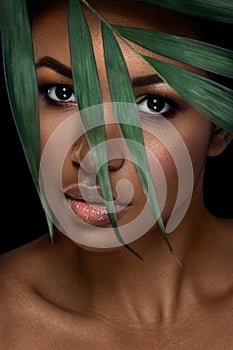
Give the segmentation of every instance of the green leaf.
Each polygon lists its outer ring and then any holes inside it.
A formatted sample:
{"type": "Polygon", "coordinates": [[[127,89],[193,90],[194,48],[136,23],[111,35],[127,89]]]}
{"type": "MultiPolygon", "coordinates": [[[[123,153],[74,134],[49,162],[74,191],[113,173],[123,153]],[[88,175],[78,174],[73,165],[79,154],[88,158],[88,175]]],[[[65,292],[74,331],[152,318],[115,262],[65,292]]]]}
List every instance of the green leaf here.
{"type": "Polygon", "coordinates": [[[233,2],[230,0],[136,0],[136,1],[145,3],[157,6],[171,10],[183,13],[194,16],[226,23],[233,23],[233,2]]]}
{"type": "Polygon", "coordinates": [[[1,0],[0,23],[2,46],[3,65],[7,91],[12,113],[16,127],[22,146],[28,166],[30,171],[43,208],[45,213],[51,239],[53,241],[53,225],[45,204],[43,199],[40,194],[39,187],[40,142],[39,114],[38,101],[38,90],[37,79],[34,60],[34,55],[31,34],[31,30],[27,10],[26,1],[11,0],[11,1],[1,0]]]}
{"type": "Polygon", "coordinates": [[[4,0],[1,1],[0,22],[3,64],[6,86],[12,113],[21,144],[24,152],[25,157],[43,208],[44,209],[51,239],[53,239],[53,227],[51,219],[46,209],[44,201],[39,192],[39,174],[40,152],[40,136],[39,121],[38,92],[37,79],[34,60],[34,55],[31,34],[31,30],[27,10],[26,1],[21,1],[13,0],[10,2],[4,0]]]}
{"type": "Polygon", "coordinates": [[[168,63],[150,57],[142,56],[158,74],[183,98],[195,108],[214,123],[226,130],[233,133],[233,90],[223,86],[209,79],[168,63]]]}
{"type": "Polygon", "coordinates": [[[233,77],[233,52],[229,50],[213,45],[200,41],[178,36],[173,35],[156,31],[134,28],[118,26],[113,26],[121,35],[144,48],[156,53],[181,62],[200,68],[213,73],[228,77],[229,78],[233,77]]]}
{"type": "Polygon", "coordinates": [[[11,0],[10,2],[6,0],[1,0],[0,23],[2,46],[3,65],[7,90],[8,95],[13,117],[26,159],[35,184],[38,192],[39,182],[40,142],[39,120],[37,80],[34,61],[34,57],[32,44],[30,27],[27,10],[26,1],[11,0]]]}
{"type": "Polygon", "coordinates": [[[104,115],[100,85],[89,28],[87,23],[79,0],[69,0],[69,33],[72,70],[75,94],[79,106],[80,114],[86,133],[87,138],[91,151],[93,160],[95,165],[98,170],[98,177],[102,193],[111,223],[118,239],[124,246],[139,257],[139,255],[135,252],[125,243],[120,235],[117,225],[117,221],[114,206],[108,168],[108,159],[105,141],[106,140],[104,119],[104,115]],[[89,108],[93,106],[99,106],[96,108],[89,108]],[[92,125],[99,125],[94,127],[92,125]]]}
{"type": "Polygon", "coordinates": [[[171,252],[174,252],[168,240],[164,227],[152,179],[151,177],[145,149],[142,131],[137,107],[131,81],[123,55],[113,33],[105,23],[102,23],[102,33],[103,37],[105,61],[107,72],[110,91],[114,107],[114,111],[119,124],[120,129],[130,152],[135,168],[139,176],[142,187],[154,216],[166,242],[171,252]],[[139,144],[144,147],[135,147],[135,144],[139,144]],[[133,143],[129,141],[136,141],[133,143]],[[130,103],[130,109],[128,107],[130,103]]]}
{"type": "Polygon", "coordinates": [[[102,103],[102,99],[97,69],[89,29],[79,0],[69,0],[69,31],[71,48],[71,53],[72,73],[76,79],[74,81],[76,94],[78,98],[79,108],[84,109],[94,105],[98,105],[102,103]]]}

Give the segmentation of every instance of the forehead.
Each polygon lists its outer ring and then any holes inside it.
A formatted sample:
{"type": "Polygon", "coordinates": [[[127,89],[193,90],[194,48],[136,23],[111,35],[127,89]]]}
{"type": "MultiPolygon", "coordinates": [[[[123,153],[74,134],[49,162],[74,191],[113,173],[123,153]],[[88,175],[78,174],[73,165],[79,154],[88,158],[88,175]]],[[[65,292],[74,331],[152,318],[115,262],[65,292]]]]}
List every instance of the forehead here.
{"type": "Polygon", "coordinates": [[[89,2],[99,12],[105,14],[112,23],[119,23],[128,26],[133,26],[158,30],[181,35],[193,36],[196,37],[198,30],[197,20],[190,16],[185,15],[181,13],[167,10],[154,5],[147,4],[137,0],[115,0],[111,1],[105,0],[90,0],[89,2]]]}
{"type": "MultiPolygon", "coordinates": [[[[147,4],[145,4],[137,0],[90,0],[87,2],[110,22],[131,26],[136,25],[139,27],[155,28],[160,28],[161,31],[174,32],[181,35],[184,31],[188,35],[195,36],[194,32],[198,30],[198,26],[195,24],[196,20],[192,17],[176,12],[171,11],[147,4]]],[[[49,13],[50,18],[54,18],[53,14],[60,12],[67,14],[68,1],[61,0],[53,1],[42,1],[43,5],[40,7],[40,11],[44,13],[44,14],[49,13]]]]}
{"type": "MultiPolygon", "coordinates": [[[[144,4],[135,0],[117,0],[112,1],[102,0],[92,0],[88,2],[102,15],[109,23],[155,30],[196,38],[199,37],[197,24],[191,17],[178,13],[159,8],[159,7],[144,4]]],[[[35,57],[39,57],[42,55],[52,55],[64,63],[70,66],[69,50],[68,27],[68,1],[58,0],[59,1],[46,2],[44,7],[35,19],[32,26],[33,39],[34,43],[35,57]]],[[[101,37],[100,22],[96,15],[83,6],[83,9],[86,16],[94,43],[98,50],[102,45],[101,37]]],[[[125,52],[127,55],[127,48],[125,52]]]]}
{"type": "MultiPolygon", "coordinates": [[[[194,37],[200,37],[199,32],[197,19],[177,12],[171,11],[147,4],[141,2],[137,0],[89,0],[88,3],[106,19],[109,23],[152,29],[185,36],[194,37]]],[[[62,21],[67,26],[68,10],[68,0],[59,0],[44,1],[33,27],[35,27],[35,23],[37,24],[42,15],[44,20],[46,19],[46,25],[54,25],[60,21],[60,25],[62,25],[62,21]]],[[[93,19],[95,16],[82,5],[87,18],[93,19]]],[[[95,20],[93,24],[97,22],[95,20]]]]}

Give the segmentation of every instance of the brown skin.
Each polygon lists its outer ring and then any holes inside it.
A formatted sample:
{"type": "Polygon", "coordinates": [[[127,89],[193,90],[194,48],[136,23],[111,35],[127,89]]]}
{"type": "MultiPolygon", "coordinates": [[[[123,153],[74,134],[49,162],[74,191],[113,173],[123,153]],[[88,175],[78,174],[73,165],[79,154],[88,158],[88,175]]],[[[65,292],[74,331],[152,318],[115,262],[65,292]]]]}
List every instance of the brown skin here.
{"type": "MultiPolygon", "coordinates": [[[[233,221],[213,217],[204,207],[202,193],[202,182],[206,156],[220,154],[232,139],[232,135],[214,126],[188,104],[177,96],[173,90],[162,83],[159,87],[145,86],[135,89],[136,96],[146,93],[158,93],[158,89],[181,105],[182,113],[178,113],[171,121],[180,133],[188,148],[193,164],[195,179],[193,198],[186,216],[178,227],[169,237],[171,244],[182,262],[182,266],[178,265],[169,252],[160,233],[156,227],[130,245],[144,257],[142,262],[123,247],[105,252],[94,252],[80,247],[60,233],[55,234],[55,243],[51,245],[48,235],[9,253],[2,255],[0,260],[1,306],[0,322],[1,326],[0,339],[1,348],[14,350],[27,349],[110,349],[185,349],[231,349],[233,338],[232,331],[233,285],[232,238],[233,221]]],[[[43,56],[51,56],[70,67],[69,50],[68,46],[66,8],[61,5],[57,5],[34,22],[33,33],[36,60],[43,56]]],[[[121,14],[112,15],[114,6],[112,2],[98,1],[96,5],[103,15],[120,24],[143,26],[147,23],[149,28],[172,31],[175,23],[176,34],[181,34],[185,27],[187,35],[196,37],[190,22],[173,17],[173,23],[162,18],[159,10],[143,11],[145,6],[130,7],[130,1],[121,1],[128,6],[121,14]]],[[[142,191],[134,169],[130,161],[120,162],[114,158],[111,165],[115,168],[110,174],[113,191],[117,182],[123,177],[131,179],[136,189],[130,209],[120,223],[131,220],[142,208],[142,191]]],[[[166,173],[169,197],[163,214],[166,219],[174,202],[176,179],[173,161],[164,148],[148,134],[144,133],[146,147],[156,153],[166,173]]],[[[41,150],[57,125],[70,115],[75,106],[65,109],[58,113],[58,109],[50,106],[42,98],[40,103],[41,119],[41,150]]],[[[86,12],[93,37],[104,102],[110,101],[104,65],[99,27],[99,23],[92,14],[86,12]]],[[[122,44],[123,52],[132,78],[152,73],[122,44]]],[[[75,181],[81,160],[67,157],[63,171],[63,187],[70,186],[75,181]]],[[[72,85],[72,81],[45,67],[38,68],[38,83],[61,82],[72,85]]],[[[88,149],[85,137],[75,146],[80,152],[82,158],[88,149]]],[[[116,136],[116,125],[107,127],[108,140],[116,136]]],[[[121,2],[117,1],[119,9],[121,2]]]]}

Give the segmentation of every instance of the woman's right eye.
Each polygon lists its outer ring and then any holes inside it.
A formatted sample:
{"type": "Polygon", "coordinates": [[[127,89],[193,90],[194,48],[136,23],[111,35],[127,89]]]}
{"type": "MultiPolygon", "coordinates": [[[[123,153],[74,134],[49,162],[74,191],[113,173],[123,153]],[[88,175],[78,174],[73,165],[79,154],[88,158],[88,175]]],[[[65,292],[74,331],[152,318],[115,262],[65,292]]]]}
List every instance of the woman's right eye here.
{"type": "Polygon", "coordinates": [[[39,88],[40,93],[48,103],[59,106],[65,107],[76,106],[76,101],[73,89],[72,87],[66,84],[53,84],[49,85],[45,85],[39,88]]]}

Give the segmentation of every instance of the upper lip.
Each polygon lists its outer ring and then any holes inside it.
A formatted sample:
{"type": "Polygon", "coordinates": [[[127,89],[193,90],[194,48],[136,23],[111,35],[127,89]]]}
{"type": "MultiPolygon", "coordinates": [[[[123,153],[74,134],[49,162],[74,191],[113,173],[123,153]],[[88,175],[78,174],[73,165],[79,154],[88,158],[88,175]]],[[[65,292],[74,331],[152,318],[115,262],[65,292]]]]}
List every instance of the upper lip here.
{"type": "MultiPolygon", "coordinates": [[[[80,185],[76,184],[78,185],[73,185],[64,191],[65,195],[71,199],[80,201],[84,201],[89,203],[105,205],[104,199],[103,198],[101,189],[99,186],[91,187],[84,185],[80,185]]],[[[115,202],[115,204],[124,205],[124,203],[117,202],[116,197],[113,193],[113,199],[115,202]]]]}

